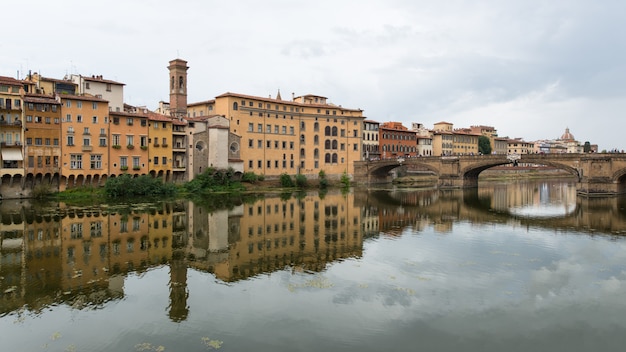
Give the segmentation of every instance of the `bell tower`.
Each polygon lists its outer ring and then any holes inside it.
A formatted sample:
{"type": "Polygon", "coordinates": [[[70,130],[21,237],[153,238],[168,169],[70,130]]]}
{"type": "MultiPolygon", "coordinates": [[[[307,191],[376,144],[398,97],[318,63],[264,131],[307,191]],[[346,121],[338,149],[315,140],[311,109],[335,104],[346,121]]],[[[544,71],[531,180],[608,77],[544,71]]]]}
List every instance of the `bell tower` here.
{"type": "Polygon", "coordinates": [[[169,62],[168,70],[169,70],[170,114],[173,117],[184,117],[187,113],[187,71],[189,68],[187,65],[187,61],[180,59],[174,59],[169,62]]]}

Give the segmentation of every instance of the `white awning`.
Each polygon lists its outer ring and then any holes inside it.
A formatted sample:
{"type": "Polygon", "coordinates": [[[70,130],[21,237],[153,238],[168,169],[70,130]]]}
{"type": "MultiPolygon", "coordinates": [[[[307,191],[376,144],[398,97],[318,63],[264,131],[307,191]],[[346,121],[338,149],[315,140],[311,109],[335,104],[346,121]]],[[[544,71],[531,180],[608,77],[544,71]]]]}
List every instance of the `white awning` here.
{"type": "Polygon", "coordinates": [[[20,149],[3,149],[1,150],[2,158],[3,160],[12,161],[24,161],[23,156],[20,149]]]}

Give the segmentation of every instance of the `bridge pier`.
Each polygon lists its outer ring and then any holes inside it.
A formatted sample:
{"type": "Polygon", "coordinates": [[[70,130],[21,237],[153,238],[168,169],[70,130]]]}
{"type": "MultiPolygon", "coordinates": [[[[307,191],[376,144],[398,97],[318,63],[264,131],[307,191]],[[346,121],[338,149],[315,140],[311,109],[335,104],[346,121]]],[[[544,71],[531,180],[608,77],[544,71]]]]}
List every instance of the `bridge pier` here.
{"type": "Polygon", "coordinates": [[[464,178],[457,175],[440,175],[437,185],[439,189],[453,189],[470,188],[474,188],[478,187],[478,177],[466,177],[464,178]]]}
{"type": "Polygon", "coordinates": [[[586,179],[582,181],[578,182],[576,186],[577,194],[587,197],[596,197],[615,196],[626,193],[623,185],[617,182],[614,182],[609,179],[603,178],[593,178],[591,179],[586,179]]]}

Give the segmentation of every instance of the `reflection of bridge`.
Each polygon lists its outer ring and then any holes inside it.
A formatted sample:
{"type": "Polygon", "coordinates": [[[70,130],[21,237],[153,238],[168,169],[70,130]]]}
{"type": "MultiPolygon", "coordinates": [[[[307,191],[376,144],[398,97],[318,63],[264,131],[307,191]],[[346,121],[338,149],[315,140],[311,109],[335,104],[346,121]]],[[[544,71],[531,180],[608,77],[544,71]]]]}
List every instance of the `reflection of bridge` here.
{"type": "MultiPolygon", "coordinates": [[[[508,164],[512,162],[507,155],[482,155],[472,156],[425,157],[400,159],[390,159],[375,161],[355,161],[354,180],[359,183],[386,183],[391,181],[390,171],[401,167],[411,170],[418,170],[430,172],[438,176],[438,188],[459,188],[476,187],[478,183],[478,177],[481,172],[492,167],[508,164]]],[[[577,178],[577,193],[588,195],[614,195],[626,192],[626,154],[531,154],[521,155],[517,162],[527,164],[546,165],[567,171],[577,178]]]]}
{"type": "Polygon", "coordinates": [[[386,191],[371,191],[359,195],[359,200],[355,202],[362,207],[376,207],[379,213],[388,215],[380,215],[380,231],[384,233],[401,231],[405,226],[433,226],[437,231],[449,232],[456,222],[468,221],[474,224],[505,223],[514,224],[518,226],[614,235],[626,233],[626,210],[624,197],[610,197],[596,198],[578,197],[563,214],[551,216],[522,216],[511,213],[509,209],[499,207],[494,202],[494,198],[501,198],[502,194],[482,192],[478,189],[446,190],[430,190],[390,192],[386,191]]]}

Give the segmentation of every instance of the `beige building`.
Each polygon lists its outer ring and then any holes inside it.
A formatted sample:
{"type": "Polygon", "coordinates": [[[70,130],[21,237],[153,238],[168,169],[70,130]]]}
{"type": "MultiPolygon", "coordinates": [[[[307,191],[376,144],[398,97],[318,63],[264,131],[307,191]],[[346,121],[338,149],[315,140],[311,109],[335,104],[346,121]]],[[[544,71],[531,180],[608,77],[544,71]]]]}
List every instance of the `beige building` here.
{"type": "Polygon", "coordinates": [[[512,155],[515,154],[519,155],[526,154],[532,154],[534,151],[534,143],[525,141],[519,137],[514,139],[509,139],[507,143],[508,143],[508,155],[512,155]]]}
{"type": "Polygon", "coordinates": [[[433,156],[433,136],[432,131],[426,129],[424,125],[420,123],[412,123],[412,130],[415,131],[417,140],[417,156],[433,156]]]}
{"type": "Polygon", "coordinates": [[[476,134],[471,131],[471,129],[463,128],[454,130],[453,135],[453,155],[478,155],[478,140],[481,134],[476,134]]]}
{"type": "Polygon", "coordinates": [[[498,137],[493,139],[494,143],[492,147],[492,154],[505,155],[508,153],[508,138],[502,138],[498,137]]]}
{"type": "Polygon", "coordinates": [[[191,162],[189,169],[192,177],[202,173],[208,168],[219,169],[232,169],[237,176],[243,173],[243,162],[240,157],[241,147],[241,139],[238,135],[229,132],[230,121],[222,116],[217,115],[215,116],[207,116],[196,118],[187,118],[189,134],[188,135],[192,140],[190,150],[188,157],[191,162]]]}
{"type": "Polygon", "coordinates": [[[225,93],[215,98],[215,112],[230,119],[230,131],[242,137],[241,152],[245,171],[272,177],[276,177],[284,173],[291,174],[303,174],[309,177],[317,177],[320,170],[324,170],[327,175],[338,177],[345,172],[352,175],[354,161],[361,160],[361,144],[363,120],[362,110],[345,108],[329,103],[325,97],[315,95],[295,96],[290,100],[282,100],[279,93],[276,98],[267,98],[231,93],[225,93]]]}
{"type": "Polygon", "coordinates": [[[112,80],[104,79],[102,75],[85,76],[71,74],[68,79],[77,86],[79,95],[87,95],[106,100],[109,102],[109,107],[112,112],[124,112],[123,90],[124,84],[112,80]]]}
{"type": "Polygon", "coordinates": [[[363,160],[375,160],[380,159],[381,155],[380,151],[379,130],[379,122],[374,121],[370,120],[364,120],[363,123],[362,146],[362,152],[363,160]]]}
{"type": "MultiPolygon", "coordinates": [[[[254,96],[228,92],[220,95],[214,99],[186,105],[186,61],[178,59],[170,62],[170,104],[161,103],[161,111],[171,113],[185,111],[188,119],[192,120],[206,116],[224,116],[229,122],[229,131],[242,139],[239,148],[244,171],[276,178],[282,174],[301,174],[315,178],[321,170],[331,177],[338,177],[344,173],[353,174],[353,162],[362,159],[362,134],[364,117],[361,109],[351,109],[330,103],[326,97],[316,95],[292,96],[291,100],[283,100],[279,92],[275,98],[254,96]]],[[[231,142],[229,148],[236,146],[231,142]]]]}

